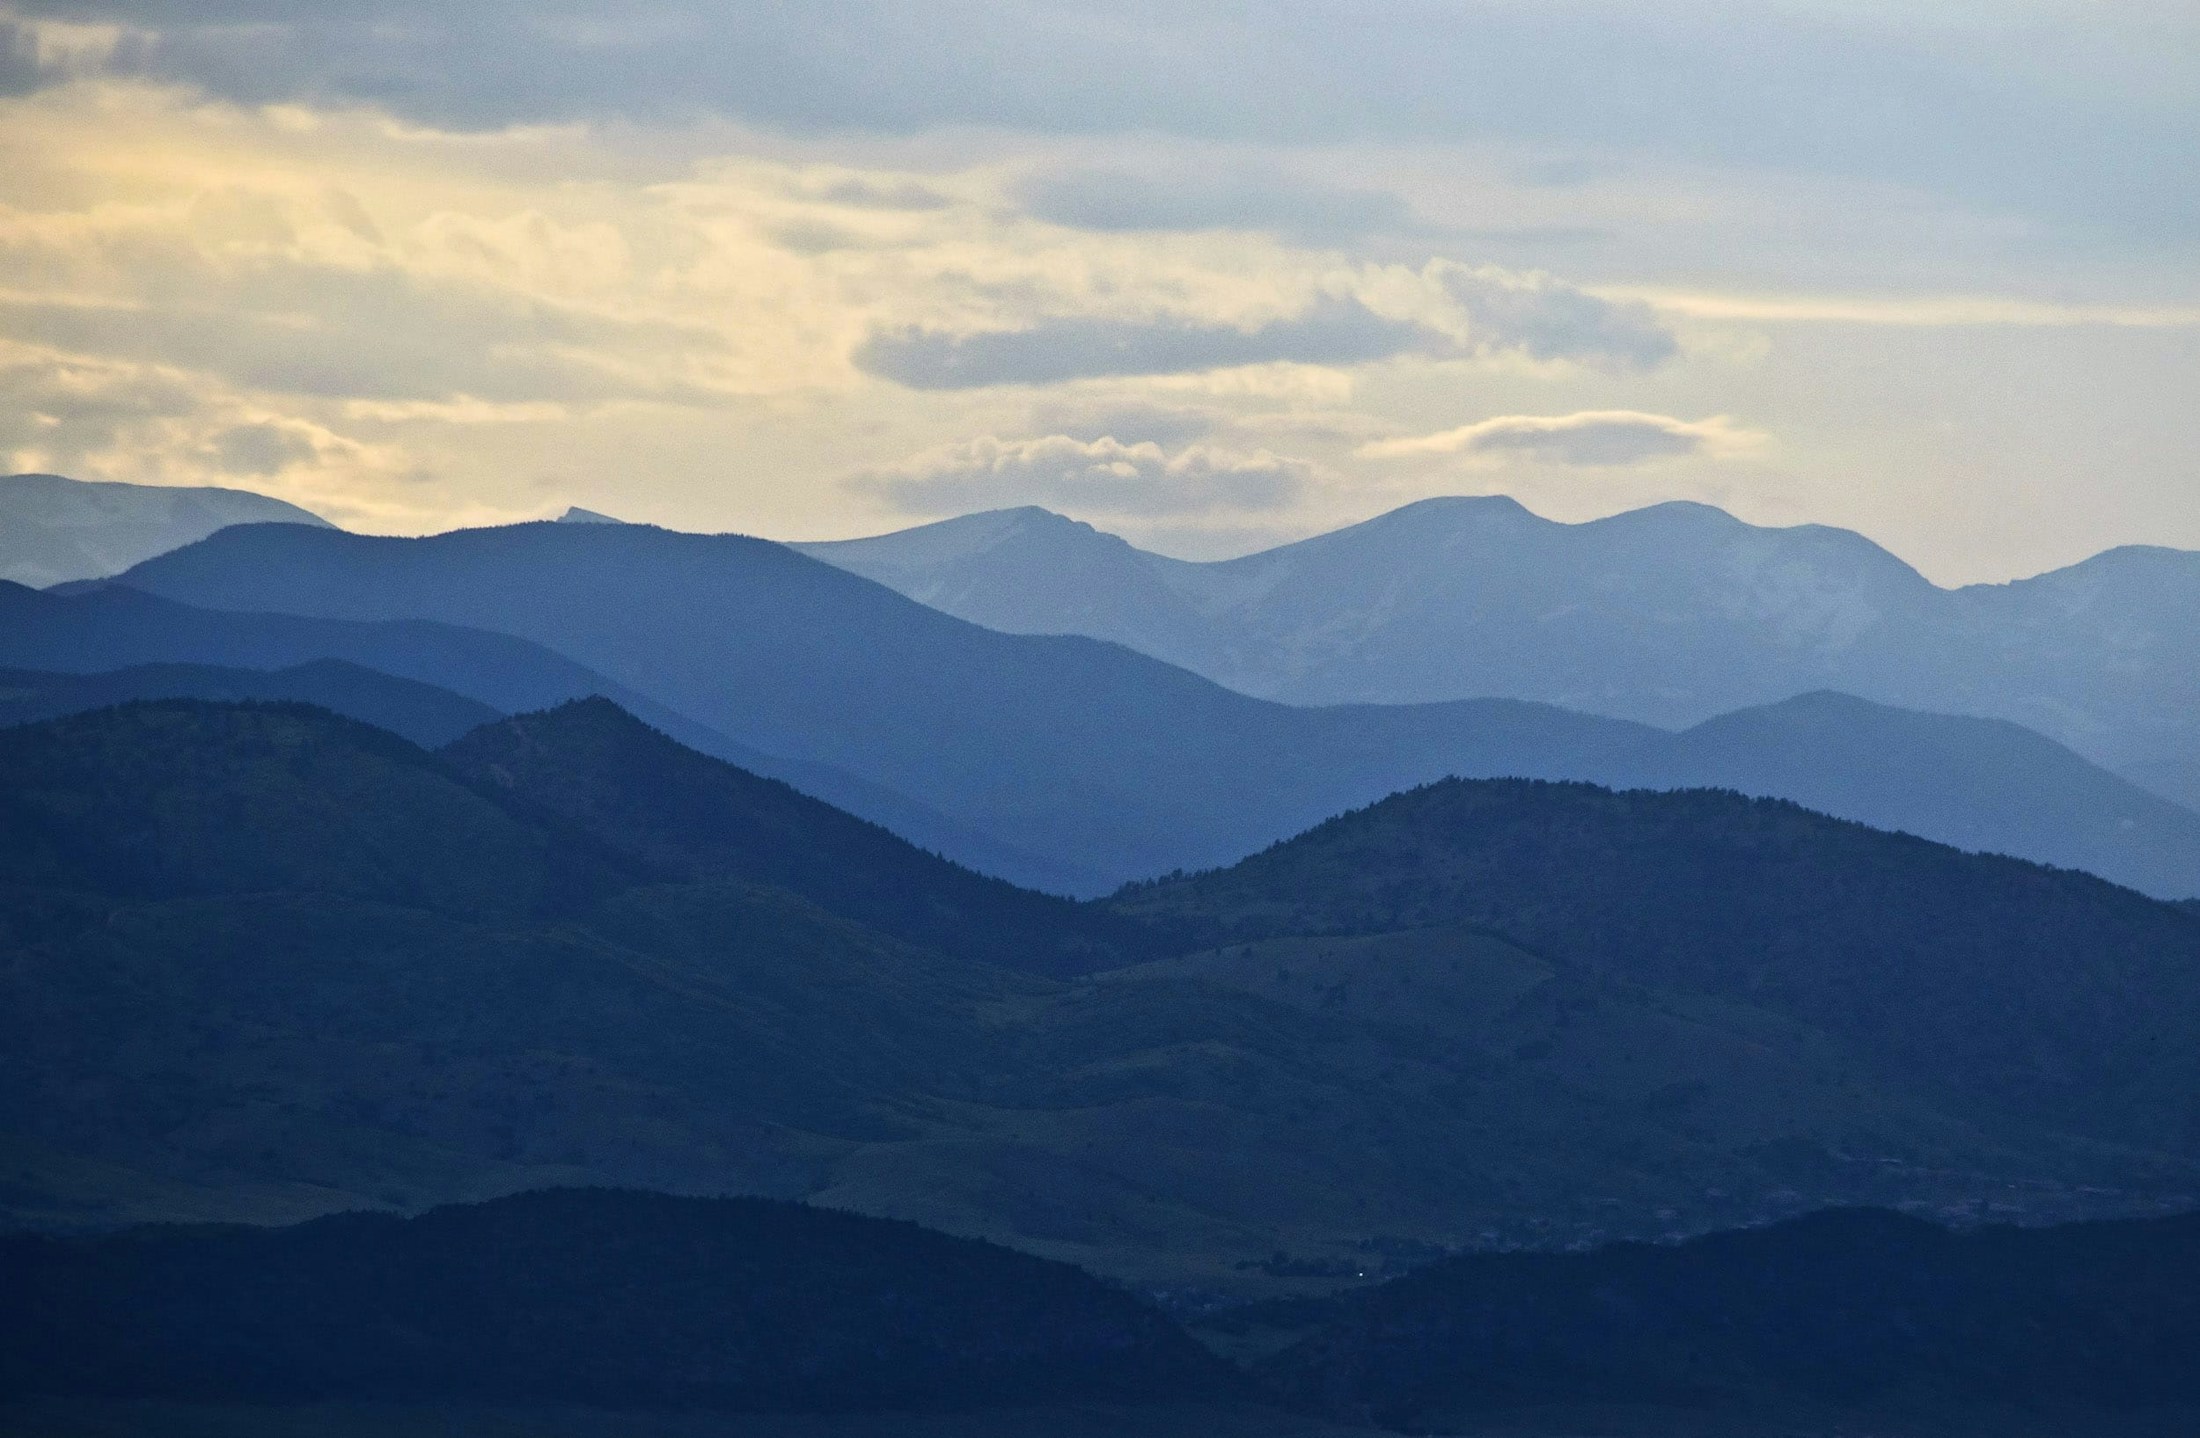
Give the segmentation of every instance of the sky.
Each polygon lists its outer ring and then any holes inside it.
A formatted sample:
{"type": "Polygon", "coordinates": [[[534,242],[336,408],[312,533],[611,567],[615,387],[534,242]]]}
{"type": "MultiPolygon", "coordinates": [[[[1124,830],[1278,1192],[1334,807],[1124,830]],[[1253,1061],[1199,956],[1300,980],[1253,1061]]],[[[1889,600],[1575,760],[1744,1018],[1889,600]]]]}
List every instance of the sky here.
{"type": "Polygon", "coordinates": [[[1760,523],[1858,528],[1945,584],[2009,580],[2128,542],[2200,549],[2200,10],[2185,0],[1753,0],[1087,0],[746,0],[81,3],[0,0],[0,469],[270,492],[357,529],[404,534],[549,516],[571,505],[679,528],[809,539],[872,533],[972,510],[1035,502],[1182,557],[1222,557],[1343,525],[1429,495],[1503,493],[1565,521],[1690,498],[1760,523]]]}

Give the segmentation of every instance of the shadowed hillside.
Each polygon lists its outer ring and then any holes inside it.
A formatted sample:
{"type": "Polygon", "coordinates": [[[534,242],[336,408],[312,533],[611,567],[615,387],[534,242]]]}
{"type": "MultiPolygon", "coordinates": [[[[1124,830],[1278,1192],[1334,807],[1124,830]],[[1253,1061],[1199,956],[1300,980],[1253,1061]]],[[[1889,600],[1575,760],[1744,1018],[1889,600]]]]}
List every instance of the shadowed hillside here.
{"type": "MultiPolygon", "coordinates": [[[[959,861],[1036,886],[1089,894],[1153,874],[1230,862],[1345,809],[1435,778],[1517,776],[1676,786],[1727,785],[1794,798],[1841,816],[1959,844],[2085,867],[2164,898],[2200,894],[2200,815],[2152,795],[2025,730],[1817,696],[1730,716],[1685,735],[1511,700],[1300,708],[1252,699],[1108,643],[981,630],[766,541],[622,526],[540,524],[391,540],[267,525],[231,531],[133,570],[123,581],[195,604],[384,622],[420,618],[527,637],[751,748],[861,776],[1041,864],[1018,866],[849,804],[959,861]]],[[[643,716],[685,741],[709,747],[652,712],[643,716]]],[[[786,775],[809,791],[840,802],[835,792],[786,775]]]]}
{"type": "Polygon", "coordinates": [[[1792,1414],[1867,1410],[1837,1432],[1912,1431],[1884,1411],[1971,1412],[1969,1432],[2030,1431],[2025,1410],[2095,1413],[2066,1431],[2122,1432],[2134,1409],[2175,1407],[2189,1421],[2200,1409],[2200,1371],[2189,1360],[2200,1347],[2200,1217],[2022,1230],[1994,1227],[1961,1234],[1889,1212],[1827,1212],[1760,1230],[1717,1234],[1673,1247],[1618,1245],[1582,1254],[1481,1254],[1456,1257],[1332,1306],[1321,1330],[1260,1366],[1277,1388],[1326,1410],[1412,1431],[1467,1432],[1534,1404],[1629,1404],[1672,1415],[1667,1429],[1637,1410],[1638,1432],[1689,1431],[1688,1416],[1727,1409],[1759,1432],[1803,1431],[1792,1414]]]}
{"type": "Polygon", "coordinates": [[[1154,1310],[1072,1268],[909,1225],[767,1201],[569,1189],[433,1211],[411,1219],[352,1214],[280,1230],[156,1228],[96,1239],[0,1238],[0,1280],[12,1297],[0,1326],[0,1392],[292,1402],[340,1399],[444,1399],[592,1403],[618,1407],[843,1410],[992,1406],[1067,1400],[1182,1401],[1235,1395],[1236,1377],[1154,1310]]]}
{"type": "Polygon", "coordinates": [[[0,669],[0,725],[26,723],[136,700],[185,698],[211,700],[309,703],[391,731],[423,747],[438,747],[500,716],[500,710],[435,686],[398,678],[337,659],[321,659],[270,671],[195,664],[150,664],[86,675],[0,669]]]}
{"type": "Polygon", "coordinates": [[[0,893],[0,1190],[15,1221],[74,1228],[149,1217],[290,1218],[361,1204],[404,1208],[576,1181],[800,1197],[1005,1241],[1152,1286],[1250,1294],[1377,1275],[1451,1247],[1699,1229],[1827,1202],[2015,1203],[2036,1218],[2159,1205],[2190,1175],[2165,1156],[2070,1133],[1895,1071],[1858,1041],[1743,996],[1646,983],[1458,925],[1354,940],[1288,934],[1057,981],[958,953],[1021,933],[1006,957],[1076,953],[1129,918],[1000,891],[750,778],[724,773],[591,704],[487,731],[477,750],[528,755],[510,788],[367,727],[302,706],[131,705],[0,732],[8,882],[0,893]],[[897,874],[941,902],[915,911],[884,902],[897,874]],[[840,873],[770,852],[778,845],[840,853],[840,873]],[[657,783],[685,796],[659,810],[657,783]]]}
{"type": "MultiPolygon", "coordinates": [[[[900,794],[829,765],[771,755],[739,743],[544,647],[505,634],[410,620],[361,623],[270,613],[202,609],[111,584],[58,595],[0,581],[0,665],[82,676],[96,690],[99,672],[133,668],[130,698],[279,697],[307,699],[349,713],[358,695],[348,692],[218,696],[174,667],[181,665],[276,671],[333,658],[400,679],[437,686],[502,713],[529,711],[592,695],[608,697],[689,746],[777,779],[886,826],[922,845],[954,854],[970,863],[1057,891],[1075,886],[1072,876],[1055,866],[992,840],[900,794]]],[[[372,722],[388,722],[386,707],[352,714],[372,722]]]]}
{"type": "Polygon", "coordinates": [[[2200,931],[2189,912],[2079,874],[1954,849],[1828,819],[1791,804],[1708,791],[1615,793],[1581,784],[1449,780],[1335,819],[1230,869],[1128,890],[1115,901],[1121,910],[1218,944],[1306,933],[1359,934],[1442,924],[1476,924],[1534,951],[1636,982],[1741,1000],[1828,1033],[1932,1089],[2190,1162],[2200,1155],[2200,931]]]}
{"type": "Polygon", "coordinates": [[[1101,893],[1130,878],[1230,861],[1340,810],[1418,782],[1457,772],[1546,774],[1588,750],[1640,736],[1640,727],[1532,705],[1495,701],[1425,706],[1304,709],[1256,700],[1118,646],[1084,639],[1004,635],[961,622],[782,546],[741,536],[679,534],[649,527],[530,524],[402,540],[271,525],[234,530],[130,572],[126,584],[187,603],[358,620],[420,619],[492,630],[547,646],[745,745],[846,770],[921,802],[1010,846],[1082,870],[1081,893],[1101,893]]]}
{"type": "Polygon", "coordinates": [[[444,756],[458,771],[541,810],[570,820],[686,880],[731,878],[777,886],[896,938],[951,954],[1032,972],[1069,974],[1133,963],[1155,949],[1151,931],[1102,910],[1023,890],[916,849],[893,834],[789,788],[687,749],[600,697],[486,726],[445,749],[444,756]]]}

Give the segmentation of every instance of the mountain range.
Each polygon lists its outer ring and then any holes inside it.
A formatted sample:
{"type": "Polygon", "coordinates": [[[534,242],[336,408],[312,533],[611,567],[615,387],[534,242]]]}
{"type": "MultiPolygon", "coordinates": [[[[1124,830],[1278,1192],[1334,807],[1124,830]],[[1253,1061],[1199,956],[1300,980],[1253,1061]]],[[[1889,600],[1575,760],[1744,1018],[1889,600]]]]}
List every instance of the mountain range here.
{"type": "Polygon", "coordinates": [[[1575,785],[1459,780],[1393,798],[1224,871],[1079,905],[981,879],[777,785],[684,750],[602,700],[496,722],[437,753],[312,706],[162,700],[0,730],[0,1199],[15,1222],[73,1229],[155,1218],[286,1220],[357,1206],[408,1208],[575,1182],[800,1198],[989,1238],[1150,1287],[1285,1293],[1469,1246],[1691,1231],[1841,1201],[2004,1207],[2034,1220],[2154,1209],[2200,1189],[2200,918],[2091,878],[1954,850],[1731,794],[1619,795],[1575,785]]]}
{"type": "MultiPolygon", "coordinates": [[[[2100,873],[2165,898],[2200,894],[2200,818],[2012,724],[1942,718],[1812,695],[1672,736],[1644,725],[1509,700],[1304,707],[1254,699],[1118,645],[1074,637],[1010,635],[966,623],[771,542],[622,525],[536,524],[397,540],[286,526],[240,526],[137,567],[112,584],[210,610],[286,614],[355,625],[432,624],[516,637],[586,668],[609,694],[692,744],[775,774],[993,874],[1057,891],[1091,895],[1152,874],[1223,865],[1344,809],[1444,776],[1532,776],[1649,785],[1713,785],[1794,797],[1841,816],[2100,873]],[[913,829],[879,793],[943,822],[913,829]],[[807,783],[797,764],[871,785],[807,783]],[[681,733],[669,714],[717,739],[681,733]]],[[[33,668],[35,661],[0,641],[0,660],[33,668]]]]}
{"type": "Polygon", "coordinates": [[[1507,497],[1428,499],[1345,529],[1240,558],[1203,564],[1165,558],[1043,509],[991,511],[868,539],[800,545],[803,550],[946,611],[1005,632],[1089,635],[1122,643],[1251,694],[1298,703],[1419,703],[1482,697],[1524,699],[1675,728],[1814,690],[1837,690],[1898,707],[2005,719],[2041,732],[2140,785],[2190,806],[2200,798],[2200,553],[2137,546],[2110,550],[2074,566],[2010,583],[1942,589],[1860,534],[1822,526],[1759,528],[1706,505],[1673,502],[1577,525],[1544,520],[1507,497]]]}
{"type": "Polygon", "coordinates": [[[0,475],[0,580],[38,587],[114,574],[142,560],[195,541],[229,524],[264,522],[325,525],[327,521],[297,506],[252,492],[228,488],[154,486],[109,482],[84,482],[49,474],[0,475]]]}
{"type": "Polygon", "coordinates": [[[0,1359],[0,1428],[28,1434],[524,1431],[575,1437],[1330,1434],[1370,1422],[1413,1431],[2126,1435],[2190,1432],[2200,1169],[2200,814],[1964,695],[1965,683],[2055,714],[2066,738],[2132,701],[2118,738],[2176,747],[2186,555],[2130,550],[2002,590],[1938,590],[1853,534],[1757,530],[1691,505],[1557,527],[1500,504],[1431,504],[1243,562],[1184,567],[1036,511],[980,516],[827,552],[901,565],[890,585],[766,540],[672,533],[575,510],[562,521],[394,540],[299,523],[231,523],[112,576],[36,589],[0,579],[0,1229],[0,1359]],[[988,628],[907,596],[946,574],[941,605],[1035,606],[1247,666],[1227,683],[1113,639],[988,628]],[[1602,715],[1519,696],[1309,703],[1466,663],[1506,685],[1600,683],[1602,715]],[[1239,693],[1263,665],[1308,693],[1239,693]]]}
{"type": "Polygon", "coordinates": [[[1021,853],[883,786],[826,765],[775,755],[745,746],[540,645],[503,634],[419,621],[353,623],[282,614],[209,611],[160,599],[122,586],[90,586],[79,592],[36,591],[0,580],[0,666],[16,667],[16,698],[0,703],[0,714],[21,717],[67,712],[127,698],[288,698],[306,700],[422,740],[456,735],[439,716],[435,732],[397,721],[388,701],[401,682],[432,687],[446,697],[432,704],[444,716],[473,712],[517,713],[592,695],[609,697],[694,748],[791,784],[923,844],[995,873],[1013,873],[1060,889],[1071,885],[1043,860],[1021,853]],[[307,668],[327,678],[323,660],[374,673],[389,681],[299,687],[297,673],[279,680],[270,674],[307,668]]]}

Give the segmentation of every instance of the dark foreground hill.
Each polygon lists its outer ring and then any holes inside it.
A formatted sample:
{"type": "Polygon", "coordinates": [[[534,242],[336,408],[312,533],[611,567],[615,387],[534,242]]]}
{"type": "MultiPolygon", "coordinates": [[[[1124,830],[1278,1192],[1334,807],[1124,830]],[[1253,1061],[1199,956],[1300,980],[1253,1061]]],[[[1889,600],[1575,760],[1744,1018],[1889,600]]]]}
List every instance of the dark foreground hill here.
{"type": "MultiPolygon", "coordinates": [[[[2097,1413],[2095,1431],[2122,1431],[2118,1411],[2166,1407],[2200,1413],[2200,1216],[2027,1230],[1993,1226],[1962,1234],[1887,1211],[1828,1211],[1759,1230],[1722,1233],[1674,1246],[1620,1244],[1581,1254],[1481,1254],[1456,1257],[1332,1305],[1326,1326],[1260,1366],[1275,1388],[1328,1411],[1417,1432],[1471,1432],[1504,1410],[1551,1404],[1628,1404],[1671,1412],[1970,1408],[1974,1433],[2024,1430],[2024,1421],[1995,1423],[1992,1407],[2097,1413]]],[[[1852,1421],[1842,1432],[1891,1432],[1896,1425],[1852,1421]]],[[[1791,1432],[1777,1418],[1752,1431],[1791,1432]]]]}
{"type": "Polygon", "coordinates": [[[612,1407],[831,1410],[966,1408],[1080,1400],[1174,1402],[1237,1395],[1236,1376],[1155,1310],[1071,1267],[905,1224],[757,1199],[712,1199],[566,1189],[432,1211],[414,1218],[348,1214],[280,1230],[192,1227],[136,1230],[102,1238],[0,1238],[0,1397],[40,1394],[274,1402],[447,1399],[586,1403],[612,1407]]]}
{"type": "Polygon", "coordinates": [[[1617,793],[1581,784],[1450,780],[1335,819],[1227,870],[1125,891],[1117,907],[1175,929],[1181,944],[1228,945],[1301,934],[1367,934],[1448,924],[1477,925],[1535,952],[1637,983],[1748,1003],[1833,1037],[1877,1066],[1946,1097],[2186,1161],[2200,1158],[2200,926],[2190,913],[2082,874],[1953,849],[1830,819],[1792,804],[1711,791],[1617,793]]]}
{"type": "MultiPolygon", "coordinates": [[[[2010,1203],[2035,1218],[2150,1208],[2191,1189],[2192,1165],[2103,1123],[2076,1128],[1895,1066],[1847,1029],[1804,1022],[1750,996],[1649,983],[1458,924],[1363,936],[1285,934],[1067,979],[1018,971],[953,950],[1021,933],[992,952],[1041,966],[1090,951],[1133,917],[1003,892],[657,739],[590,704],[493,728],[453,757],[504,756],[472,774],[387,734],[304,706],[138,704],[0,732],[0,1203],[15,1222],[74,1229],[154,1217],[286,1219],[363,1205],[405,1208],[575,1182],[798,1197],[1004,1241],[1154,1287],[1260,1292],[1379,1273],[1448,1247],[1689,1231],[1832,1202],[2010,1203]],[[904,878],[936,907],[886,904],[904,878]]],[[[2185,1033],[2179,990],[2162,984],[2147,1015],[2117,1017],[2114,992],[2074,989],[2102,1023],[2185,1033]]],[[[2167,1059],[2114,1091],[2144,1123],[2191,1096],[2167,1059]]],[[[1917,1023],[1962,1033],[1961,996],[1930,996],[1917,1023]]]]}

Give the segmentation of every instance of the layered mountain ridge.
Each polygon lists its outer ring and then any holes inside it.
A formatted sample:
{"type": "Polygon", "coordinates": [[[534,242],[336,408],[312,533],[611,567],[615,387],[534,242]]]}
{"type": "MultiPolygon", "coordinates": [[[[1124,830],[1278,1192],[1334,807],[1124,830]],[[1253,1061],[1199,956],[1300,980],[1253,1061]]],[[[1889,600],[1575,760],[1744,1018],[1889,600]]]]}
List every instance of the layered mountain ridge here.
{"type": "Polygon", "coordinates": [[[2159,1209],[2200,1187],[2190,1056],[2200,1049],[2200,921],[2085,876],[1959,852],[1728,794],[1618,795],[1582,787],[1463,781],[1391,800],[1228,870],[1078,906],[969,875],[787,790],[671,745],[599,701],[494,723],[438,755],[306,705],[136,703],[0,732],[6,873],[0,917],[0,1136],[14,1221],[74,1229],[148,1218],[288,1219],[357,1206],[408,1208],[575,1182],[801,1198],[1001,1241],[1139,1283],[1262,1293],[1457,1247],[1688,1231],[1830,1203],[1898,1202],[1961,1212],[1988,1199],[2034,1220],[2159,1209]]]}
{"type": "Polygon", "coordinates": [[[1086,896],[1156,873],[1223,865],[1334,813],[1445,776],[1572,778],[1619,784],[1722,786],[1795,797],[1837,815],[2100,873],[2164,898],[2200,894],[2200,817],[2016,729],[1807,697],[1676,739],[1645,726],[1516,700],[1304,707],[1257,700],[1117,645],[1073,637],[1007,635],[965,622],[778,545],[734,536],[682,535],[648,527],[538,524],[412,539],[382,539],[277,526],[239,527],[139,567],[117,583],[213,610],[273,611],[353,624],[433,623],[501,633],[575,659],[619,690],[685,720],[748,750],[854,777],[948,820],[923,833],[828,789],[805,786],[989,872],[1086,896]]]}
{"type": "Polygon", "coordinates": [[[1042,509],[989,512],[872,538],[799,547],[947,611],[1010,633],[1078,633],[1116,640],[1249,693],[1301,703],[1429,702],[1490,695],[1526,699],[1674,727],[1813,690],[1835,689],[1894,706],[2007,719],[2045,733],[2132,780],[2189,805],[2200,800],[2200,648],[2200,553],[2128,546],[2031,579],[1944,591],[1862,535],[1823,526],[1757,528],[1709,506],[1676,501],[1577,525],[1542,520],[1508,497],[1429,499],[1332,533],[1232,560],[1196,563],[1156,556],[1042,509]]]}

